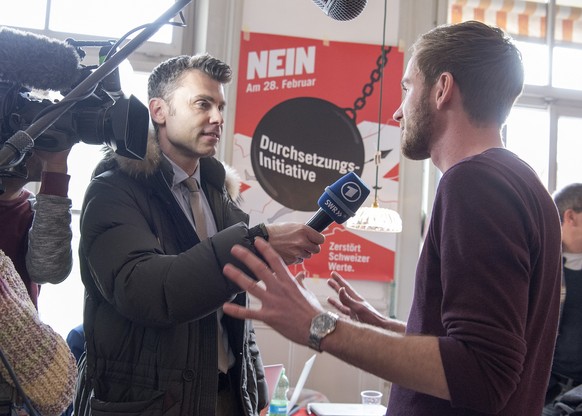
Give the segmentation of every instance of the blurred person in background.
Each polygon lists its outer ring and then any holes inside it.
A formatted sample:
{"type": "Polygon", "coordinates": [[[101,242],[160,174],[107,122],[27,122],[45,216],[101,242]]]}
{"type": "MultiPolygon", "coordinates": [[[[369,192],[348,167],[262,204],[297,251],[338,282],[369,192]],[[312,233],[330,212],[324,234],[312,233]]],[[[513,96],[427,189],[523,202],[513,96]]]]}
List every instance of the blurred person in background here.
{"type": "Polygon", "coordinates": [[[546,405],[543,411],[543,416],[551,416],[563,414],[553,406],[564,394],[582,383],[582,183],[574,183],[566,186],[554,193],[553,198],[557,206],[561,222],[562,232],[562,247],[563,265],[561,310],[560,321],[551,374],[546,395],[546,405]]]}

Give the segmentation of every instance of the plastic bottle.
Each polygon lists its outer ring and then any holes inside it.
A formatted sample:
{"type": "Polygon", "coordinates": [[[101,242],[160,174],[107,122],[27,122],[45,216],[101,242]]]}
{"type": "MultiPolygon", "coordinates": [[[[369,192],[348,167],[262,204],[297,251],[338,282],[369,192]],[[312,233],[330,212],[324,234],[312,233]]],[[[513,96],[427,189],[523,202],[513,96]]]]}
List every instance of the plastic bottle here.
{"type": "Polygon", "coordinates": [[[284,367],[280,376],[274,393],[271,400],[269,408],[269,416],[286,416],[287,414],[289,401],[287,396],[289,388],[289,381],[285,373],[284,367]]]}

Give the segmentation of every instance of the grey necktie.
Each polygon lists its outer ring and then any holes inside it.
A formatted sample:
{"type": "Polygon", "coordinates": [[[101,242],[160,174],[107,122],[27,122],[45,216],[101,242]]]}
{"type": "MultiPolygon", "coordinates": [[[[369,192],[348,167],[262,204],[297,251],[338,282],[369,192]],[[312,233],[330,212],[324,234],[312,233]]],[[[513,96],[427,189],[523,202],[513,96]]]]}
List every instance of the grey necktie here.
{"type": "Polygon", "coordinates": [[[197,234],[200,240],[208,239],[208,234],[206,224],[205,216],[201,198],[201,190],[196,179],[192,177],[190,177],[183,181],[190,193],[190,206],[193,216],[195,224],[197,234]]]}
{"type": "MultiPolygon", "coordinates": [[[[200,240],[208,239],[208,233],[206,223],[206,219],[202,202],[201,190],[196,179],[192,177],[190,177],[183,181],[190,193],[190,206],[194,219],[197,234],[200,240]]],[[[218,369],[224,373],[228,373],[229,363],[229,359],[227,350],[228,340],[227,336],[221,324],[221,319],[223,315],[222,308],[217,311],[218,327],[218,337],[217,341],[218,345],[218,369]]]]}

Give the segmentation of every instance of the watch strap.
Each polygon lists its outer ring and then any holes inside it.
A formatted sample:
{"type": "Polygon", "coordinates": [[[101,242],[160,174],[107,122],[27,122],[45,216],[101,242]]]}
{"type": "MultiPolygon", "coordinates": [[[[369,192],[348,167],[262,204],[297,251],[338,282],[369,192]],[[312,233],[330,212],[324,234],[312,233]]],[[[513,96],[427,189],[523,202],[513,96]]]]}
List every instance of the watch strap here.
{"type": "Polygon", "coordinates": [[[321,342],[321,338],[317,336],[312,333],[309,334],[308,343],[308,347],[318,352],[322,352],[322,350],[320,346],[321,342]]]}

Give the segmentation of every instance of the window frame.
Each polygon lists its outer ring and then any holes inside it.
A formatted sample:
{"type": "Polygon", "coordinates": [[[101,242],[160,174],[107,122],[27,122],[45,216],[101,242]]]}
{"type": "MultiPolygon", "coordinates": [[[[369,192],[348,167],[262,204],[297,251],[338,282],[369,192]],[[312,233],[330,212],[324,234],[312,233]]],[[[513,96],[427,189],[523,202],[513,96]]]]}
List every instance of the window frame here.
{"type": "MultiPolygon", "coordinates": [[[[541,2],[548,6],[546,38],[541,38],[511,35],[517,41],[543,44],[547,47],[548,59],[548,71],[546,85],[536,85],[526,84],[521,95],[516,99],[515,107],[532,108],[547,110],[549,117],[549,132],[548,143],[549,147],[548,166],[548,190],[551,194],[556,190],[557,178],[558,121],[560,117],[566,116],[582,118],[582,90],[559,88],[552,86],[552,76],[554,65],[554,47],[566,47],[576,49],[582,48],[582,44],[559,41],[555,41],[554,34],[557,0],[549,0],[541,2]]],[[[439,16],[442,22],[447,22],[449,11],[449,0],[439,0],[439,16]]]]}
{"type": "MultiPolygon", "coordinates": [[[[186,23],[186,27],[172,27],[172,40],[169,44],[147,40],[138,46],[127,58],[135,70],[140,71],[149,72],[160,62],[171,57],[182,54],[191,44],[190,40],[195,38],[196,33],[191,17],[192,11],[197,0],[192,0],[181,9],[186,23]]],[[[109,36],[100,36],[81,33],[63,32],[48,29],[49,16],[51,12],[51,0],[45,0],[46,4],[45,8],[44,29],[38,29],[7,24],[7,26],[27,32],[50,37],[48,38],[64,41],[69,37],[77,41],[97,41],[118,40],[109,36]]],[[[87,56],[81,62],[86,65],[95,65],[98,61],[98,48],[94,47],[87,47],[83,49],[87,56]]],[[[179,21],[179,14],[176,14],[173,21],[179,21]]],[[[126,27],[125,32],[131,31],[134,27],[126,27]]],[[[123,45],[125,45],[130,40],[126,40],[123,45]]],[[[177,2],[182,0],[174,0],[177,2]]],[[[160,14],[156,19],[162,15],[160,14]]]]}

